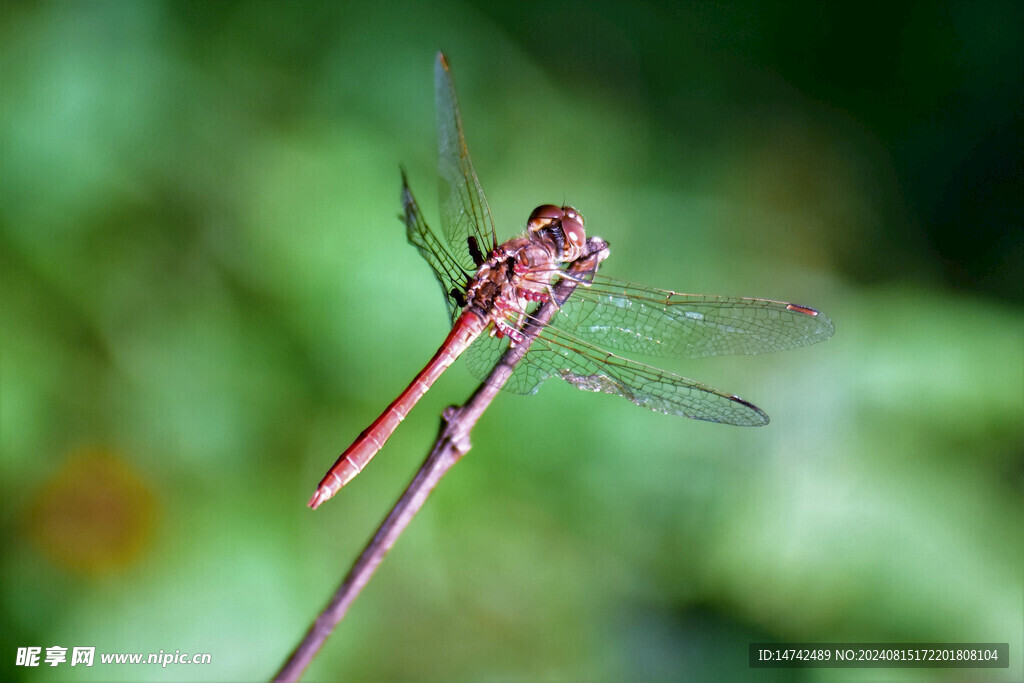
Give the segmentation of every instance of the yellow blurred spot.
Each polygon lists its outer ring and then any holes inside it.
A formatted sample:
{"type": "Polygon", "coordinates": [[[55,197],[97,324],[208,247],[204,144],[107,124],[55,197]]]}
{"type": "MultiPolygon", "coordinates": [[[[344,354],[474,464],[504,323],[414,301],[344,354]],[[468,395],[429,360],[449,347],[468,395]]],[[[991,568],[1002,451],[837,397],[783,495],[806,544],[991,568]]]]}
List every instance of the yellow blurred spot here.
{"type": "Polygon", "coordinates": [[[103,574],[129,566],[139,558],[152,531],[155,505],[151,488],[126,461],[105,450],[91,449],[72,453],[48,482],[43,485],[28,510],[27,529],[29,537],[54,563],[68,570],[91,574],[103,574]]]}

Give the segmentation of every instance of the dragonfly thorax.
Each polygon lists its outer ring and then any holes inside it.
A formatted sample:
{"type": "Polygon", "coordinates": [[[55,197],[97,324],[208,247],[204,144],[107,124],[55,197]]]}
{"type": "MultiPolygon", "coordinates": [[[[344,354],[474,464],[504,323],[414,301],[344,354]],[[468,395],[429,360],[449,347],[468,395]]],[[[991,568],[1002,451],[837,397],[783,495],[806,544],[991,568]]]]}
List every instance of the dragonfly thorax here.
{"type": "Polygon", "coordinates": [[[541,205],[532,212],[527,222],[527,232],[500,245],[491,252],[468,283],[461,303],[465,309],[472,310],[484,321],[498,321],[506,317],[510,311],[524,312],[531,302],[539,302],[547,300],[553,281],[562,274],[561,266],[579,259],[586,250],[587,239],[582,215],[571,206],[541,205]]]}
{"type": "Polygon", "coordinates": [[[508,320],[513,318],[517,327],[531,303],[547,301],[553,283],[562,273],[561,265],[580,259],[586,249],[587,241],[583,217],[571,206],[541,205],[532,212],[527,222],[527,232],[496,247],[470,281],[464,296],[466,310],[472,310],[485,322],[493,321],[497,329],[509,333],[508,320]]]}

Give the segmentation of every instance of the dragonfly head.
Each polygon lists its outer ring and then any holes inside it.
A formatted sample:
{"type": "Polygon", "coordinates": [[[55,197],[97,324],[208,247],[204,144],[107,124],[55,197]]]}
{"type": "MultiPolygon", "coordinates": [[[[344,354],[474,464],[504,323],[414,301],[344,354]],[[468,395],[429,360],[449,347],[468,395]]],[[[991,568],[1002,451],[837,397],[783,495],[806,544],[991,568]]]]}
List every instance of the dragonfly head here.
{"type": "Polygon", "coordinates": [[[553,242],[559,252],[559,259],[566,263],[574,261],[582,255],[586,242],[586,235],[583,216],[571,206],[542,205],[533,210],[527,223],[527,227],[531,235],[539,235],[553,242]]]}

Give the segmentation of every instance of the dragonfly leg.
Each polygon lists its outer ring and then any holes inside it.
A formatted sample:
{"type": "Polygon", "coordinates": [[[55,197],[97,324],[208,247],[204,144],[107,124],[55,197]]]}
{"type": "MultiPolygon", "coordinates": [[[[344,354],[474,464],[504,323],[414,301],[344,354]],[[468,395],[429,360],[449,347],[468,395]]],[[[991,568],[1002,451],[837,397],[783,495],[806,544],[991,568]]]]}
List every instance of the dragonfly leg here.
{"type": "Polygon", "coordinates": [[[495,331],[495,335],[499,338],[507,337],[510,341],[510,345],[513,346],[523,342],[525,338],[516,326],[511,325],[503,320],[494,320],[495,331]]]}

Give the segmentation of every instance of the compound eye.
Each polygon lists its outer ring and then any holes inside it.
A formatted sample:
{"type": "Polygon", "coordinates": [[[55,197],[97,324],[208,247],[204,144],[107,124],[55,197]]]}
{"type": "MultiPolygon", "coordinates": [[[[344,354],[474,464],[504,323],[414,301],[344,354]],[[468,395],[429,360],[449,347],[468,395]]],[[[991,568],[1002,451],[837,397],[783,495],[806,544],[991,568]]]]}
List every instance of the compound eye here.
{"type": "Polygon", "coordinates": [[[563,215],[561,225],[565,238],[565,248],[564,261],[569,262],[576,260],[583,253],[586,242],[586,235],[583,216],[571,206],[562,207],[563,215]]]}
{"type": "Polygon", "coordinates": [[[570,206],[564,206],[560,208],[564,215],[577,222],[582,226],[585,224],[584,218],[574,207],[570,206]]]}
{"type": "Polygon", "coordinates": [[[534,209],[529,218],[527,224],[528,229],[533,233],[563,218],[564,212],[562,209],[554,205],[541,205],[534,209]]]}

